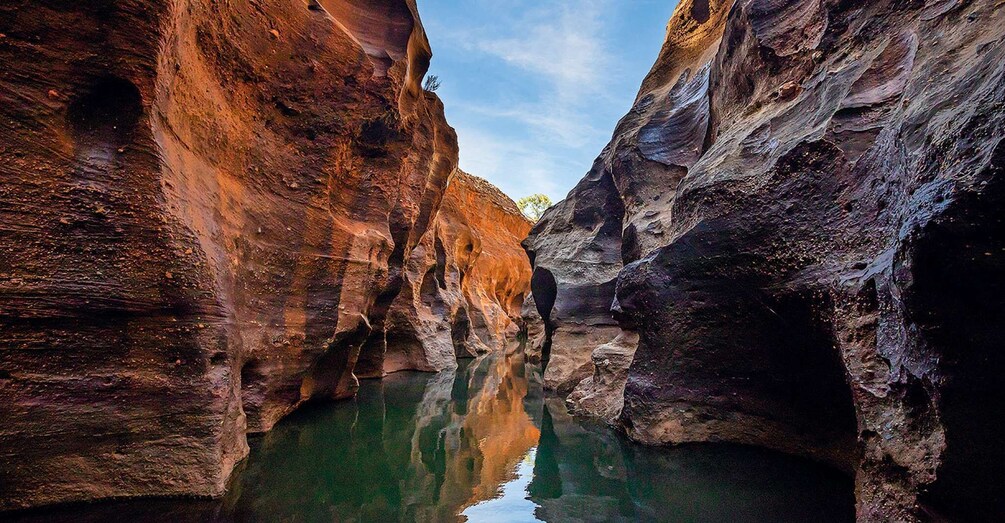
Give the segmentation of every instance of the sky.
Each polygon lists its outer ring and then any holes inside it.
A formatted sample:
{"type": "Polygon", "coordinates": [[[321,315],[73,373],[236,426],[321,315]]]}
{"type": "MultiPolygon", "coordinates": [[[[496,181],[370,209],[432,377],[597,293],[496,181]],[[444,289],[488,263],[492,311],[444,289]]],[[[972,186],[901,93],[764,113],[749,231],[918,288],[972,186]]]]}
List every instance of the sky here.
{"type": "Polygon", "coordinates": [[[419,9],[434,55],[429,73],[441,79],[439,94],[444,102],[449,123],[458,130],[461,169],[490,181],[514,199],[537,193],[546,194],[556,203],[584,176],[609,140],[618,120],[629,111],[642,81],[654,63],[663,42],[666,26],[677,0],[418,0],[419,9]]]}

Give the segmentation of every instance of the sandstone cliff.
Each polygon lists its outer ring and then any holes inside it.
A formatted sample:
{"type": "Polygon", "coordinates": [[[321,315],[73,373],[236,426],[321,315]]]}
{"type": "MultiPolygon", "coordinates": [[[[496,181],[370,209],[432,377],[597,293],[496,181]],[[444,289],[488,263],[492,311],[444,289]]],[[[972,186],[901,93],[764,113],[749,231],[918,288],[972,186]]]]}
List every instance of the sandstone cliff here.
{"type": "Polygon", "coordinates": [[[471,357],[491,351],[505,351],[515,341],[521,329],[521,310],[531,277],[530,266],[520,243],[532,226],[510,198],[484,180],[457,170],[451,180],[434,223],[411,253],[403,272],[404,286],[390,307],[384,329],[375,332],[364,347],[356,375],[374,377],[405,369],[440,371],[456,367],[457,358],[471,357]]]}
{"type": "MultiPolygon", "coordinates": [[[[246,433],[264,431],[307,399],[351,397],[357,386],[354,366],[367,339],[382,332],[400,289],[412,290],[416,258],[425,258],[438,238],[454,247],[465,228],[482,227],[476,212],[507,214],[498,200],[480,201],[462,179],[445,214],[438,213],[457,161],[456,135],[444,120],[441,101],[419,87],[431,55],[413,0],[318,1],[106,0],[82,2],[11,0],[0,6],[0,421],[0,510],[56,502],[124,496],[222,494],[233,466],[247,454],[246,433]]],[[[442,271],[470,276],[462,287],[473,334],[496,346],[518,310],[530,268],[509,275],[506,268],[453,253],[442,271]]],[[[491,249],[518,250],[516,238],[478,235],[491,249]]],[[[438,325],[460,319],[461,314],[425,319],[438,325]]]]}
{"type": "Polygon", "coordinates": [[[612,418],[619,402],[586,400],[625,391],[618,422],[634,440],[655,444],[700,441],[727,441],[766,446],[823,460],[854,474],[860,521],[905,521],[930,518],[993,520],[1005,517],[1000,480],[1005,470],[1002,448],[1005,358],[998,346],[1005,309],[1005,236],[1001,225],[1005,159],[1005,5],[1000,0],[854,1],[830,0],[683,0],[669,25],[666,42],[630,113],[621,122],[590,174],[536,226],[525,244],[534,261],[533,293],[547,328],[550,384],[558,389],[580,388],[569,397],[574,409],[612,418]],[[617,363],[631,357],[634,335],[640,338],[630,367],[617,363]]]}

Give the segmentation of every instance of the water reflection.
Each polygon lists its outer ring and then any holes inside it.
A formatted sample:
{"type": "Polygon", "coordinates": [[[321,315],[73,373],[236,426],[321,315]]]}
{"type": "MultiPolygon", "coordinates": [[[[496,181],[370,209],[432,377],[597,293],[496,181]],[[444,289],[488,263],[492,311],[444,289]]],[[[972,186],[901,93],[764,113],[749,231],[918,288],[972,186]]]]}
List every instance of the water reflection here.
{"type": "Polygon", "coordinates": [[[763,451],[727,446],[691,446],[674,449],[652,449],[632,445],[606,427],[573,420],[561,400],[543,395],[538,367],[525,364],[521,355],[487,357],[463,363],[456,373],[392,375],[381,381],[365,382],[354,401],[305,407],[252,444],[252,454],[225,499],[217,502],[167,501],[97,504],[24,516],[21,521],[104,521],[109,519],[155,521],[377,521],[728,521],[732,522],[853,521],[851,482],[813,464],[763,451]]]}

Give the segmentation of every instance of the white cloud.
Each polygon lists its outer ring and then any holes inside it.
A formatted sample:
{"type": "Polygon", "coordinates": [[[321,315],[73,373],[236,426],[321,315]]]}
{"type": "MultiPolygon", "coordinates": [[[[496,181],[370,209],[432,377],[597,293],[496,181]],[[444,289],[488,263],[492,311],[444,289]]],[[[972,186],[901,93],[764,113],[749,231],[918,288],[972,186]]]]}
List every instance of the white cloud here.
{"type": "Polygon", "coordinates": [[[564,148],[579,148],[593,143],[599,138],[604,138],[609,131],[602,131],[591,125],[587,113],[571,108],[553,107],[549,110],[542,109],[543,104],[529,102],[504,106],[477,104],[461,101],[451,103],[451,110],[462,111],[474,115],[496,119],[506,119],[518,122],[535,131],[534,139],[556,142],[564,148]]]}
{"type": "Polygon", "coordinates": [[[526,142],[512,140],[506,137],[498,137],[482,132],[476,127],[458,126],[461,155],[461,169],[486,179],[515,199],[528,195],[542,193],[557,201],[565,196],[564,190],[568,189],[557,181],[561,175],[568,172],[571,166],[561,164],[561,160],[547,151],[526,142]]]}
{"type": "Polygon", "coordinates": [[[490,181],[514,198],[541,192],[558,201],[571,187],[570,183],[584,175],[610,136],[614,121],[627,107],[623,86],[622,63],[615,55],[613,28],[622,10],[617,0],[471,0],[477,25],[465,25],[460,18],[436,26],[437,48],[457,50],[471,66],[493,71],[484,91],[460,91],[449,85],[444,94],[449,121],[459,131],[461,168],[490,181]]]}
{"type": "Polygon", "coordinates": [[[602,21],[606,2],[599,0],[581,0],[573,5],[569,2],[545,2],[538,11],[528,16],[514,27],[520,28],[519,33],[508,37],[484,40],[477,46],[483,51],[499,58],[510,64],[547,79],[554,85],[556,98],[568,103],[580,102],[587,92],[596,90],[610,61],[603,37],[605,33],[602,21]]]}
{"type": "Polygon", "coordinates": [[[540,139],[551,140],[563,147],[580,147],[611,131],[598,129],[590,123],[590,110],[598,103],[610,103],[611,84],[616,75],[608,45],[608,31],[603,21],[611,15],[610,0],[582,0],[575,2],[560,0],[546,0],[529,10],[509,10],[524,13],[518,19],[504,20],[493,26],[462,29],[447,36],[452,43],[502,61],[532,80],[545,84],[534,99],[520,101],[514,104],[473,107],[467,107],[484,115],[513,120],[528,126],[540,139]]]}

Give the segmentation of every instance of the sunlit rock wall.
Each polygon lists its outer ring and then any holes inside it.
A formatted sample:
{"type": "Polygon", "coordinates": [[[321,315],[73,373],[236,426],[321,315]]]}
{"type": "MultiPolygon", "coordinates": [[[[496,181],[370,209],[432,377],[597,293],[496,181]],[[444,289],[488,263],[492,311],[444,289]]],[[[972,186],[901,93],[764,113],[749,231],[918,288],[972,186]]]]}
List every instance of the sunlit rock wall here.
{"type": "MultiPolygon", "coordinates": [[[[600,319],[603,297],[622,328],[639,333],[639,345],[627,374],[620,423],[631,437],[646,443],[728,441],[765,446],[825,461],[855,475],[860,521],[951,519],[994,520],[1005,516],[999,480],[1005,470],[1005,453],[997,443],[1005,433],[999,410],[1005,404],[1001,320],[1005,315],[1005,240],[1001,228],[1005,161],[1005,4],[995,0],[891,1],[784,0],[684,1],[678,6],[659,59],[593,170],[565,201],[549,211],[525,243],[535,257],[535,275],[550,271],[555,280],[534,279],[534,296],[555,295],[550,352],[578,362],[610,350],[611,327],[600,319]],[[570,344],[559,337],[569,324],[587,326],[570,344]],[[618,269],[614,293],[608,283],[618,269]]],[[[584,404],[593,387],[588,380],[570,399],[576,408],[609,417],[609,406],[584,404]]]]}
{"type": "MultiPolygon", "coordinates": [[[[208,0],[116,0],[39,2],[14,0],[0,4],[0,420],[0,510],[57,502],[124,496],[221,494],[234,465],[247,454],[246,433],[264,431],[308,398],[349,398],[357,387],[354,367],[361,347],[375,329],[382,329],[391,303],[405,285],[414,250],[445,220],[436,215],[457,160],[456,138],[437,98],[419,87],[431,55],[413,0],[219,2],[208,0]]],[[[505,281],[506,314],[518,309],[527,274],[472,276],[471,299],[486,289],[473,281],[505,281]]],[[[486,343],[495,343],[505,322],[498,314],[484,320],[486,343]]]]}
{"type": "Polygon", "coordinates": [[[410,254],[403,275],[404,285],[388,311],[385,328],[375,332],[365,346],[357,367],[357,375],[372,377],[402,370],[439,371],[456,367],[458,358],[470,357],[492,351],[503,351],[515,344],[522,325],[521,308],[530,284],[530,266],[520,243],[532,227],[510,198],[484,180],[457,169],[451,180],[434,223],[410,254]]]}

